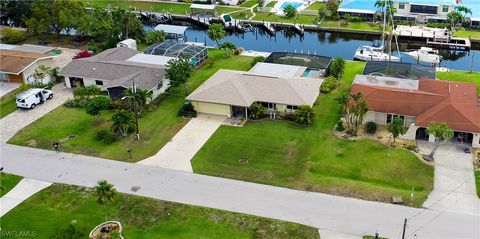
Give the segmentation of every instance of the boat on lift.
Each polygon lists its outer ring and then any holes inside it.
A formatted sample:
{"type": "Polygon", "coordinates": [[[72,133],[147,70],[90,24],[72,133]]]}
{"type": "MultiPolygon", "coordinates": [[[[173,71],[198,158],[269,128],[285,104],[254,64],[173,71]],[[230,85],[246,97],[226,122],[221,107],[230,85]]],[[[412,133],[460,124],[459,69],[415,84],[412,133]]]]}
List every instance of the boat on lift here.
{"type": "Polygon", "coordinates": [[[443,57],[439,54],[438,50],[428,47],[420,47],[422,48],[416,50],[406,51],[405,53],[417,61],[435,64],[439,64],[443,57]]]}
{"type": "Polygon", "coordinates": [[[384,52],[383,51],[383,47],[376,47],[364,45],[359,47],[356,51],[354,56],[354,60],[365,61],[392,61],[397,62],[401,61],[401,58],[396,56],[392,56],[384,52]]]}

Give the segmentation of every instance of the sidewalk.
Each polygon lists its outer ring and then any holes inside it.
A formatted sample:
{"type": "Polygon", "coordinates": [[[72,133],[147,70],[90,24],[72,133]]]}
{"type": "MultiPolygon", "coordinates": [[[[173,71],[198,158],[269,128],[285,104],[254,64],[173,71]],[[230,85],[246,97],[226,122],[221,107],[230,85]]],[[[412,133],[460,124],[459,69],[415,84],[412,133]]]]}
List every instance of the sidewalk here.
{"type": "Polygon", "coordinates": [[[28,179],[24,178],[12,189],[6,194],[0,198],[0,218],[28,198],[38,192],[51,185],[51,183],[36,180],[32,179],[28,179]]]}

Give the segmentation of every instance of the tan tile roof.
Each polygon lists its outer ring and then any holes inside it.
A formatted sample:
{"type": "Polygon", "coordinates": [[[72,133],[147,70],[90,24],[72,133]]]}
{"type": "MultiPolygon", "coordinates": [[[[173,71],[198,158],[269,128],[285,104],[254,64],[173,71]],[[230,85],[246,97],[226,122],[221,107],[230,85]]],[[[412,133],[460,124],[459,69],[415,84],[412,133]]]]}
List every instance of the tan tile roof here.
{"type": "Polygon", "coordinates": [[[272,77],[253,74],[241,71],[224,70],[222,69],[218,71],[191,94],[187,98],[188,100],[215,103],[231,105],[248,107],[255,101],[276,103],[292,105],[313,105],[319,93],[319,88],[322,82],[322,79],[294,77],[296,78],[286,78],[272,77]]]}
{"type": "Polygon", "coordinates": [[[44,58],[53,57],[52,55],[37,53],[20,51],[12,50],[0,50],[0,71],[2,72],[16,74],[18,75],[30,65],[39,59],[44,58]]]}

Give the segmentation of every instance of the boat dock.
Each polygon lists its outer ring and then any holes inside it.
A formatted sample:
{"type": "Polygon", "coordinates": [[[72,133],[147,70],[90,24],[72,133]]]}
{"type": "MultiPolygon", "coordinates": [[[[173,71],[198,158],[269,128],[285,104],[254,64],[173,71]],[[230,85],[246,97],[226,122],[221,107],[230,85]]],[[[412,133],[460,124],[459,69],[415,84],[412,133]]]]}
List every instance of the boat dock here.
{"type": "Polygon", "coordinates": [[[460,38],[452,37],[452,32],[447,29],[436,28],[432,28],[420,26],[397,26],[393,32],[401,39],[422,40],[426,41],[426,45],[436,48],[450,49],[461,50],[471,50],[471,43],[470,39],[466,38],[460,38]]]}

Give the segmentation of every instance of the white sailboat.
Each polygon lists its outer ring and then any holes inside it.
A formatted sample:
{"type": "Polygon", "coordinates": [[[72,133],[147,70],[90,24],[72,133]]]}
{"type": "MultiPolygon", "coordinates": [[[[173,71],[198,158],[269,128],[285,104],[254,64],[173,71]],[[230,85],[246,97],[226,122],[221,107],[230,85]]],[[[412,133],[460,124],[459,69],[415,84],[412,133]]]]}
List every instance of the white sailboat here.
{"type": "Polygon", "coordinates": [[[418,61],[423,62],[435,64],[439,64],[442,59],[442,56],[438,55],[438,50],[428,47],[420,47],[422,48],[416,50],[406,51],[405,54],[409,55],[409,56],[418,61]]]}
{"type": "MultiPolygon", "coordinates": [[[[385,37],[386,19],[386,12],[387,7],[385,7],[383,13],[383,27],[382,38],[381,40],[382,44],[380,47],[376,47],[365,45],[360,46],[356,51],[354,56],[354,60],[367,61],[393,61],[397,62],[401,61],[401,57],[393,56],[392,57],[390,50],[390,46],[388,53],[384,52],[385,48],[383,45],[384,41],[385,43],[384,35],[385,37]]],[[[391,41],[391,35],[389,35],[390,39],[391,41]]]]}

